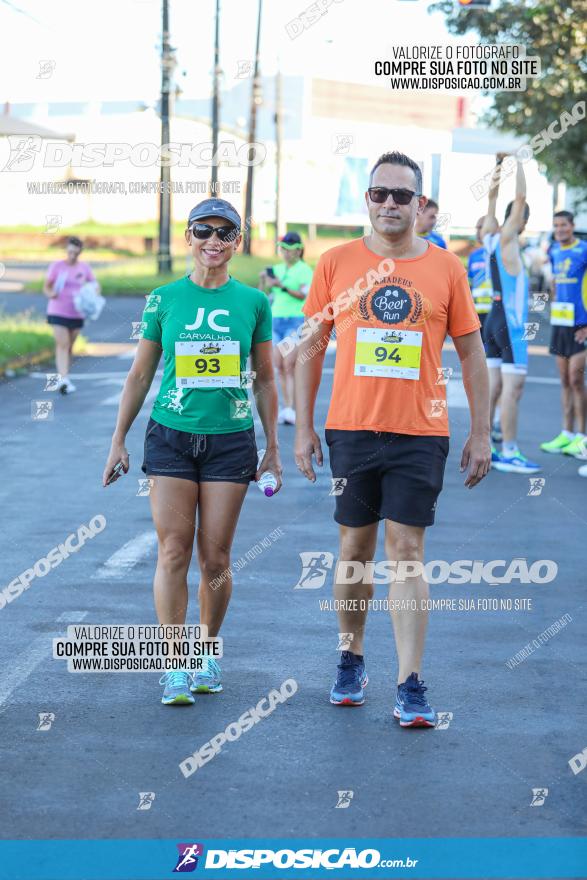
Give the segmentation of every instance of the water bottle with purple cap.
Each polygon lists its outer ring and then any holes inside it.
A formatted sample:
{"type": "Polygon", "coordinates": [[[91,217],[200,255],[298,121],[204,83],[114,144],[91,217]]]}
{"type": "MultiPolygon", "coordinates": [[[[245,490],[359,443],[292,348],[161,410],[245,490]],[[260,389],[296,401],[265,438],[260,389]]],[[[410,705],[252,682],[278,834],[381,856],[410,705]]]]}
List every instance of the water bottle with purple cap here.
{"type": "MultiPolygon", "coordinates": [[[[277,479],[273,473],[269,471],[265,471],[257,482],[258,489],[263,492],[266,497],[272,497],[277,487],[277,479]]],[[[258,451],[258,468],[259,468],[267,450],[263,449],[258,451]]]]}

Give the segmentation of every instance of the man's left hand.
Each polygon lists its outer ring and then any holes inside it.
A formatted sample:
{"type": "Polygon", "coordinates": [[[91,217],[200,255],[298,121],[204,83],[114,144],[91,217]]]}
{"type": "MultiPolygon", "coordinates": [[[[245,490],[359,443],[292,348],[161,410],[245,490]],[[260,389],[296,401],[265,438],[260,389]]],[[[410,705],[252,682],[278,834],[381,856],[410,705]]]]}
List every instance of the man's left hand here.
{"type": "Polygon", "coordinates": [[[461,473],[468,469],[464,485],[468,488],[472,488],[476,485],[486,476],[490,469],[491,465],[491,447],[488,433],[481,435],[470,435],[465,443],[462,454],[460,467],[461,473]]]}

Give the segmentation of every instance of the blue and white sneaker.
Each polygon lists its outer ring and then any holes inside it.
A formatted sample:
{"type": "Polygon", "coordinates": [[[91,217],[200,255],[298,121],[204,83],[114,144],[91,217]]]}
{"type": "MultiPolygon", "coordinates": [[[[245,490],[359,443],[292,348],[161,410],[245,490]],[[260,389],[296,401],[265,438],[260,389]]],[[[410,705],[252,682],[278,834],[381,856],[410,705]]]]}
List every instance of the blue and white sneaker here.
{"type": "Polygon", "coordinates": [[[212,657],[203,657],[203,668],[194,673],[191,689],[192,693],[217,693],[223,690],[221,682],[221,670],[219,664],[212,657]]]}
{"type": "Polygon", "coordinates": [[[494,445],[492,445],[491,448],[491,465],[493,466],[494,462],[498,462],[500,458],[500,453],[499,453],[494,445]]]}
{"type": "Polygon", "coordinates": [[[330,702],[334,705],[343,705],[358,706],[364,704],[364,695],[363,688],[368,684],[368,679],[363,658],[356,655],[350,651],[342,651],[341,660],[337,667],[338,671],[336,680],[330,692],[330,702]]]}
{"type": "Polygon", "coordinates": [[[164,674],[159,680],[159,684],[164,685],[164,692],[161,702],[166,705],[182,705],[193,704],[195,701],[190,691],[190,685],[192,681],[192,674],[185,670],[173,670],[164,674]]]}
{"type": "Polygon", "coordinates": [[[427,688],[423,686],[423,681],[419,680],[417,672],[413,672],[403,684],[398,685],[396,700],[393,712],[395,718],[399,720],[401,727],[435,727],[435,713],[428,703],[424,695],[427,688]]]}
{"type": "Polygon", "coordinates": [[[511,472],[525,474],[534,474],[541,471],[540,465],[527,459],[520,451],[511,456],[506,456],[503,452],[497,455],[497,460],[494,460],[493,453],[491,466],[499,471],[506,472],[511,472]]]}

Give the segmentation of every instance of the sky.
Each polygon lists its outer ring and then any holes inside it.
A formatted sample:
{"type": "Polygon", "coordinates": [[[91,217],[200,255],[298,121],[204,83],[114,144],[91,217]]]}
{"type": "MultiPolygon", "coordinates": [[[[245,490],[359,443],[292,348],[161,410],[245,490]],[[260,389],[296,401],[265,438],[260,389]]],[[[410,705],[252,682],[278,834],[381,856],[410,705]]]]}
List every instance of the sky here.
{"type": "MultiPolygon", "coordinates": [[[[0,64],[0,101],[40,103],[62,101],[138,100],[151,105],[157,100],[160,84],[159,60],[161,0],[0,0],[0,32],[4,35],[0,64]],[[41,61],[53,62],[51,76],[39,77],[41,61]]],[[[261,51],[263,74],[274,74],[278,61],[284,74],[303,75],[366,83],[381,84],[373,74],[373,61],[390,58],[392,45],[439,44],[464,41],[448,35],[441,13],[428,14],[429,0],[333,0],[324,15],[295,39],[289,38],[285,26],[311,5],[307,0],[264,0],[261,51]]],[[[177,52],[176,80],[186,98],[209,96],[213,61],[214,18],[215,0],[169,0],[171,41],[177,52]]],[[[221,63],[226,88],[238,75],[240,63],[253,60],[258,0],[221,0],[221,63]]]]}

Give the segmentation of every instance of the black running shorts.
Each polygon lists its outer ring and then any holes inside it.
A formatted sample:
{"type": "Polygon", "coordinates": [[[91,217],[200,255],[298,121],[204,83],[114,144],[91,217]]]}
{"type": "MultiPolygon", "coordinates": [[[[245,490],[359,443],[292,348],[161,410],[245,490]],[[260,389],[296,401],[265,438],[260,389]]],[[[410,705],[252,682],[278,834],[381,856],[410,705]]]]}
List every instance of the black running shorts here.
{"type": "Polygon", "coordinates": [[[150,418],[147,427],[144,446],[144,458],[142,469],[147,476],[166,476],[182,478],[196,482],[232,482],[245,484],[253,480],[257,469],[257,452],[254,428],[231,433],[215,434],[192,434],[167,427],[150,418]]]}
{"type": "Polygon", "coordinates": [[[58,325],[63,326],[69,329],[79,329],[83,327],[84,323],[84,318],[73,318],[54,315],[47,315],[47,323],[54,325],[58,325]]]}
{"type": "Polygon", "coordinates": [[[586,325],[580,325],[573,327],[569,327],[553,325],[551,328],[550,354],[565,358],[569,358],[577,354],[585,352],[587,343],[577,343],[574,337],[576,331],[586,325]]]}
{"type": "Polygon", "coordinates": [[[384,432],[325,429],[325,437],[329,449],[333,483],[332,493],[336,499],[335,519],[339,524],[352,527],[361,527],[385,518],[407,525],[425,527],[433,524],[437,499],[442,489],[445,465],[449,449],[449,438],[445,436],[418,436],[384,432]]]}

